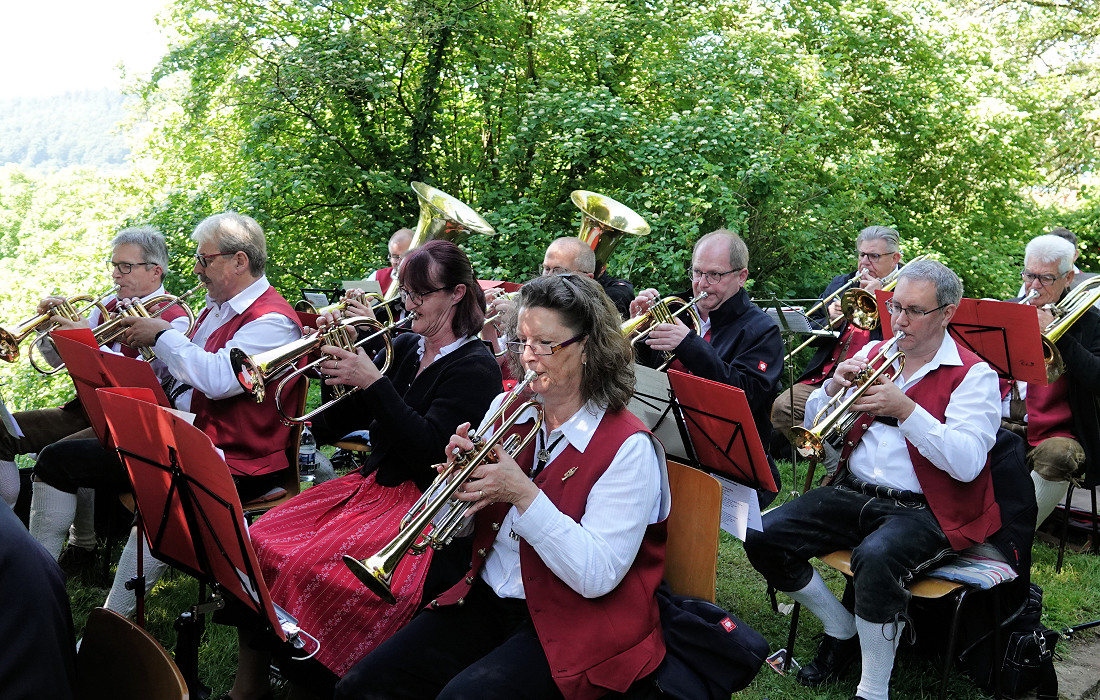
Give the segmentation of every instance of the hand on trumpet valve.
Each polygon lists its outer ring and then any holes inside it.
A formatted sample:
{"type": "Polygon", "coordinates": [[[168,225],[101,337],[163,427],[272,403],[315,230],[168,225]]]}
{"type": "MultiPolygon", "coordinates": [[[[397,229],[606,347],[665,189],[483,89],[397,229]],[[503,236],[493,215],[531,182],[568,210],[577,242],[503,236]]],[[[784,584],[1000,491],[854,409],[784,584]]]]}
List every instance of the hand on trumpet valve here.
{"type": "Polygon", "coordinates": [[[660,351],[674,352],[691,330],[688,326],[676,318],[673,323],[662,323],[655,326],[644,341],[650,348],[660,351]]]}
{"type": "Polygon", "coordinates": [[[376,318],[374,311],[368,303],[364,303],[363,290],[357,289],[353,289],[348,291],[345,297],[346,307],[342,313],[342,317],[346,317],[367,316],[372,318],[376,318]]]}
{"type": "Polygon", "coordinates": [[[892,381],[886,381],[881,378],[873,385],[852,405],[853,410],[879,416],[892,417],[902,421],[910,416],[917,404],[910,398],[892,381]]]}
{"type": "Polygon", "coordinates": [[[649,310],[660,298],[658,291],[652,288],[647,288],[639,293],[630,304],[629,309],[631,317],[636,317],[649,310]]]}
{"type": "Polygon", "coordinates": [[[157,334],[172,327],[170,322],[159,318],[131,317],[123,317],[119,322],[127,328],[122,341],[130,347],[152,347],[155,343],[157,334]]]}
{"type": "Polygon", "coordinates": [[[325,375],[325,383],[329,385],[341,384],[366,388],[382,377],[382,373],[362,348],[358,348],[353,352],[337,346],[329,345],[323,345],[321,349],[322,354],[328,357],[320,365],[321,372],[325,375]]]}
{"type": "Polygon", "coordinates": [[[826,382],[826,393],[830,396],[835,396],[838,392],[850,388],[857,377],[869,364],[864,360],[857,358],[848,358],[838,364],[830,381],[826,382]]]}
{"type": "Polygon", "coordinates": [[[67,301],[66,297],[55,295],[51,295],[40,300],[36,308],[36,312],[38,315],[45,314],[51,311],[51,310],[67,301]]]}

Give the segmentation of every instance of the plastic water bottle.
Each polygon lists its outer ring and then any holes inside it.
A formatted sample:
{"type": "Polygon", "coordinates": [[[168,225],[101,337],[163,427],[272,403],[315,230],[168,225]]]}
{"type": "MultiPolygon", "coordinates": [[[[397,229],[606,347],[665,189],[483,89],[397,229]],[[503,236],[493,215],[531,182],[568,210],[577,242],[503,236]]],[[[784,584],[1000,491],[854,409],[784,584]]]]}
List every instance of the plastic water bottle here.
{"type": "Polygon", "coordinates": [[[301,481],[313,481],[313,473],[316,465],[317,447],[316,439],[310,430],[310,425],[307,421],[303,426],[299,445],[298,462],[300,478],[301,481]]]}

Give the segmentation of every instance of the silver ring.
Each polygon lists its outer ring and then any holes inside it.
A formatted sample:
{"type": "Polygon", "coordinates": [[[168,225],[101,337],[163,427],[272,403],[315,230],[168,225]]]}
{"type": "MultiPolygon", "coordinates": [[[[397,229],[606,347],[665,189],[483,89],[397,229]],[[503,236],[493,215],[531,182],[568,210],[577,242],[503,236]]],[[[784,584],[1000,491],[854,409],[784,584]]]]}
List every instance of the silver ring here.
{"type": "Polygon", "coordinates": [[[334,371],[338,369],[338,366],[339,362],[337,359],[334,363],[333,369],[334,371]]]}
{"type": "Polygon", "coordinates": [[[484,494],[483,490],[479,490],[478,495],[479,501],[482,497],[483,499],[484,494]]]}

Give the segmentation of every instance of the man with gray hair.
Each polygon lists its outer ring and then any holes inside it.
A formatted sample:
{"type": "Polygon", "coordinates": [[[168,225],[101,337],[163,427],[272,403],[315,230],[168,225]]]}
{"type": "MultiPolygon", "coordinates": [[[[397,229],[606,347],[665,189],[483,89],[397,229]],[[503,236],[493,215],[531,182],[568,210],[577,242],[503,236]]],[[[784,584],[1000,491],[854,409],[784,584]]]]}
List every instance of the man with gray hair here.
{"type": "MultiPolygon", "coordinates": [[[[924,260],[904,266],[889,307],[897,348],[905,352],[904,368],[894,359],[895,378],[872,385],[851,408],[862,416],[844,436],[837,479],[764,515],[762,532],[750,530],[744,546],[750,561],[772,586],[804,605],[823,622],[825,634],[814,660],[799,671],[798,682],[813,687],[840,677],[856,658],[862,658],[862,677],[854,695],[865,700],[886,700],[896,649],[904,630],[909,595],[903,584],[932,563],[987,539],[1001,524],[987,458],[999,426],[1000,405],[996,373],[975,354],[957,344],[946,330],[962,297],[962,283],[955,274],[937,261],[924,260]],[[850,549],[856,609],[853,616],[830,591],[808,559],[842,549],[850,549]]],[[[886,343],[876,342],[863,347],[854,357],[839,363],[831,379],[809,397],[806,414],[813,416],[829,398],[846,389],[886,343]]]]}
{"type": "MultiPolygon", "coordinates": [[[[168,255],[163,236],[152,227],[138,227],[121,230],[111,242],[111,256],[106,264],[117,290],[101,302],[108,313],[114,313],[121,299],[138,298],[145,301],[165,294],[163,279],[168,270],[168,255]]],[[[13,507],[18,494],[19,482],[14,457],[20,454],[38,453],[52,443],[63,440],[95,437],[78,399],[74,399],[60,408],[34,410],[13,414],[24,436],[16,437],[0,429],[0,496],[13,507]]],[[[95,537],[91,493],[89,489],[83,493],[77,519],[69,533],[69,546],[60,563],[68,576],[89,570],[94,562],[95,537]]],[[[106,321],[98,308],[92,308],[86,317],[76,321],[55,315],[51,319],[59,329],[95,328],[106,321]]],[[[62,363],[47,336],[36,345],[44,359],[55,367],[62,363]]],[[[187,330],[187,318],[181,309],[172,307],[163,312],[163,317],[179,329],[187,330]]],[[[138,351],[117,341],[103,347],[103,350],[136,358],[138,351]]],[[[39,302],[37,313],[44,314],[64,301],[63,297],[49,296],[39,302]]]]}
{"type": "MultiPolygon", "coordinates": [[[[159,319],[127,318],[126,342],[135,347],[152,347],[165,366],[161,379],[175,407],[195,414],[194,426],[204,431],[221,451],[244,502],[263,495],[280,481],[280,472],[290,467],[286,451],[293,434],[276,411],[273,391],[259,405],[242,389],[230,362],[230,351],[236,347],[250,355],[284,346],[302,336],[296,313],[264,276],[267,257],[264,233],[256,221],[247,216],[229,212],[208,217],[199,223],[191,237],[197,244],[194,272],[207,288],[206,306],[189,336],[159,319]]],[[[32,517],[31,532],[55,556],[60,525],[73,516],[68,499],[58,495],[74,493],[77,487],[106,485],[125,488],[129,479],[117,456],[105,452],[94,439],[55,443],[41,453],[34,472],[40,484],[36,484],[35,499],[44,496],[57,505],[37,524],[32,517]]],[[[134,594],[123,585],[136,573],[137,536],[132,530],[106,606],[129,615],[134,607],[134,594]]],[[[154,570],[146,572],[148,590],[165,566],[149,558],[154,570]]],[[[295,405],[301,386],[283,396],[288,405],[295,405]]]]}
{"type": "MultiPolygon", "coordinates": [[[[873,330],[863,330],[845,321],[837,321],[839,334],[835,339],[823,338],[814,343],[816,351],[792,388],[781,392],[776,398],[771,410],[771,418],[774,429],[788,438],[791,428],[804,420],[806,400],[812,392],[831,376],[838,363],[850,357],[868,342],[882,339],[881,324],[873,330]]],[[[859,279],[858,287],[872,293],[883,286],[883,280],[897,269],[901,258],[898,232],[893,228],[878,225],[863,228],[856,238],[857,268],[853,273],[837,275],[826,287],[820,298],[827,299],[854,279],[859,279]]],[[[837,295],[815,319],[823,328],[841,316],[841,296],[837,295]]]]}
{"type": "MultiPolygon", "coordinates": [[[[1073,323],[1056,344],[1066,369],[1059,378],[1047,385],[1002,382],[1003,425],[1024,438],[1027,444],[1027,461],[1035,487],[1038,507],[1037,527],[1047,518],[1067,492],[1071,479],[1090,486],[1100,482],[1100,419],[1096,401],[1100,394],[1100,311],[1090,306],[1083,316],[1073,323]]],[[[1074,260],[1077,252],[1071,242],[1058,235],[1049,234],[1036,237],[1026,245],[1023,270],[1024,294],[1035,293],[1028,303],[1036,308],[1040,333],[1055,319],[1046,306],[1058,304],[1065,298],[1075,278],[1074,260]]]]}

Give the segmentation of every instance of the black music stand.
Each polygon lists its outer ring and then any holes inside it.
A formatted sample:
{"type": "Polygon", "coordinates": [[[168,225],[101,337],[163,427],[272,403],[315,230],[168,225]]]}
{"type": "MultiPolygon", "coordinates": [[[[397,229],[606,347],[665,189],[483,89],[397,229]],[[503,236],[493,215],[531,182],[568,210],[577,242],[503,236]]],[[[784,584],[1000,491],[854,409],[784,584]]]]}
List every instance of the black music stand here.
{"type": "MultiPolygon", "coordinates": [[[[173,410],[100,389],[99,398],[119,452],[132,481],[143,536],[148,539],[151,551],[160,559],[229,594],[267,622],[281,641],[290,641],[296,648],[304,648],[304,637],[320,643],[298,628],[293,617],[275,606],[260,572],[259,564],[249,538],[241,504],[227,466],[208,437],[173,410]]],[[[198,634],[183,651],[177,644],[177,661],[193,693],[200,689],[197,664],[198,634]]],[[[219,598],[212,604],[191,609],[192,615],[217,609],[224,604],[219,598]]]]}
{"type": "Polygon", "coordinates": [[[635,364],[636,388],[628,407],[663,444],[667,456],[687,464],[691,463],[687,434],[675,409],[675,401],[666,372],[635,364]]]}

